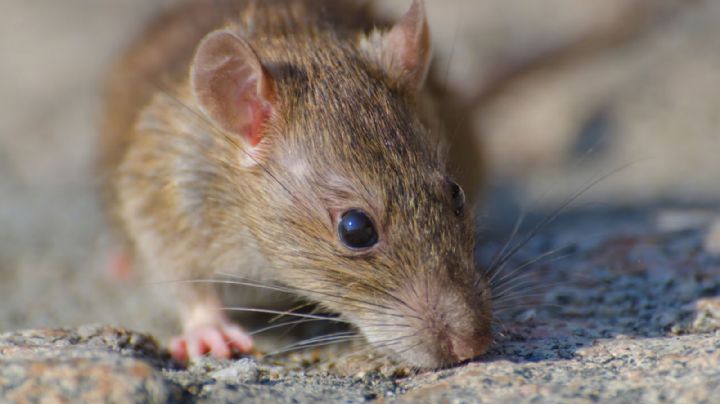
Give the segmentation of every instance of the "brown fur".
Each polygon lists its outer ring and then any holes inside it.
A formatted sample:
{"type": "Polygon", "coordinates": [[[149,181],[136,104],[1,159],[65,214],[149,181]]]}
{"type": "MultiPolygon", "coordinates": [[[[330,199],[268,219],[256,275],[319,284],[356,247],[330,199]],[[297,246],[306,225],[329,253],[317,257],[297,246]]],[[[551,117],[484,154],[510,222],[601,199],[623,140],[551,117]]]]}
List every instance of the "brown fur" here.
{"type": "MultiPolygon", "coordinates": [[[[199,1],[169,15],[147,33],[112,76],[104,135],[103,166],[109,178],[107,201],[128,238],[149,270],[176,278],[207,277],[217,271],[234,272],[247,277],[286,284],[353,322],[372,344],[413,366],[436,367],[482,353],[490,343],[490,292],[473,262],[473,221],[470,208],[457,217],[453,211],[447,193],[448,162],[439,119],[433,115],[432,99],[416,91],[373,54],[372,15],[347,1],[266,1],[258,2],[223,2],[221,8],[199,1]],[[275,82],[276,100],[272,114],[263,130],[263,141],[253,153],[254,164],[244,164],[250,152],[240,138],[221,129],[199,110],[187,77],[194,48],[206,33],[223,26],[226,20],[230,30],[248,41],[275,82]],[[380,235],[380,243],[366,253],[351,252],[338,240],[335,217],[348,208],[360,208],[371,214],[380,235]]],[[[199,300],[216,298],[211,288],[185,285],[179,300],[182,311],[199,300]]]]}

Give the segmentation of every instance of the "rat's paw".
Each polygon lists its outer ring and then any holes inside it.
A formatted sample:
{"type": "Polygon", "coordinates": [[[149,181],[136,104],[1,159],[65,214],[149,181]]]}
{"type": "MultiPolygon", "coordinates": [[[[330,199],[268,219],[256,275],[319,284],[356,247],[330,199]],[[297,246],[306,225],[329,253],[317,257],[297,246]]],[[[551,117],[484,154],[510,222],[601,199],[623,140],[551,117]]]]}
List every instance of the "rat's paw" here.
{"type": "Polygon", "coordinates": [[[106,259],[105,270],[108,277],[110,280],[118,282],[129,282],[135,279],[135,274],[132,257],[124,250],[119,249],[109,252],[106,259]]]}
{"type": "Polygon", "coordinates": [[[238,326],[230,323],[223,322],[218,324],[210,324],[199,326],[185,332],[183,335],[173,338],[170,344],[170,351],[173,358],[181,362],[186,362],[190,359],[197,358],[210,353],[214,357],[226,359],[233,355],[233,348],[240,353],[248,353],[253,347],[253,342],[251,337],[238,326]]]}

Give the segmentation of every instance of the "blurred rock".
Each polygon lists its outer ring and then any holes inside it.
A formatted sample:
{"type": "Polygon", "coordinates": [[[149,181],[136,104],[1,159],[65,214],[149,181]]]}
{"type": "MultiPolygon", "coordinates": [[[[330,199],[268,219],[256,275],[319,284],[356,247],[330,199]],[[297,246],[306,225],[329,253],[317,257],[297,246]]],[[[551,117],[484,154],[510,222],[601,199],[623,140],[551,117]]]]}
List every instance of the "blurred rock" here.
{"type": "Polygon", "coordinates": [[[110,402],[114,403],[137,402],[167,402],[180,398],[180,390],[166,381],[157,367],[164,357],[150,337],[123,330],[104,327],[82,327],[76,330],[66,329],[43,329],[0,335],[0,402],[110,402]]]}

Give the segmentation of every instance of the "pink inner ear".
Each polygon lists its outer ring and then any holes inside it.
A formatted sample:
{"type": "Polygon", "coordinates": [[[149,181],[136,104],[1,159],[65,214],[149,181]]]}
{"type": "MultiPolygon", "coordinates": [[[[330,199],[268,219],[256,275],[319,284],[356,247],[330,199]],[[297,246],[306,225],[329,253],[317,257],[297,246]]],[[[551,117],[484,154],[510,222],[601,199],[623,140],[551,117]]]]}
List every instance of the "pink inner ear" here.
{"type": "Polygon", "coordinates": [[[271,111],[271,107],[268,101],[262,99],[258,93],[258,80],[254,77],[250,77],[245,82],[240,84],[235,97],[235,111],[231,111],[239,118],[237,124],[236,130],[245,136],[252,147],[258,146],[262,139],[262,130],[270,115],[271,111]]]}
{"type": "Polygon", "coordinates": [[[253,147],[258,145],[262,139],[261,132],[270,115],[271,110],[269,105],[259,100],[256,100],[250,104],[249,108],[251,109],[250,114],[252,121],[248,136],[248,140],[253,147]]]}

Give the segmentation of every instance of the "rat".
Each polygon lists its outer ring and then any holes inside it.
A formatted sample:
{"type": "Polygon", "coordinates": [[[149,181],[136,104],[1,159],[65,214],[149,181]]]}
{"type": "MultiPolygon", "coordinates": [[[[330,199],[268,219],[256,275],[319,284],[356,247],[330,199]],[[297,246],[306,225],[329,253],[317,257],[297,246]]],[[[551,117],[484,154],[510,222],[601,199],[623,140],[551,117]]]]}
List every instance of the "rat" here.
{"type": "MultiPolygon", "coordinates": [[[[164,14],[133,45],[110,76],[101,148],[105,198],[109,214],[136,260],[147,272],[169,279],[205,279],[217,273],[233,273],[257,283],[279,285],[350,322],[372,347],[403,364],[420,368],[437,368],[472,359],[486,352],[492,341],[492,294],[485,275],[476,267],[473,210],[466,206],[465,192],[452,175],[447,133],[438,114],[438,100],[428,89],[431,41],[423,0],[414,0],[408,11],[391,25],[378,24],[365,3],[334,0],[195,1],[164,14]]],[[[169,344],[173,357],[183,361],[206,354],[224,358],[250,351],[254,343],[247,332],[225,316],[216,286],[189,281],[176,285],[175,301],[184,331],[169,344]]]]}

